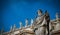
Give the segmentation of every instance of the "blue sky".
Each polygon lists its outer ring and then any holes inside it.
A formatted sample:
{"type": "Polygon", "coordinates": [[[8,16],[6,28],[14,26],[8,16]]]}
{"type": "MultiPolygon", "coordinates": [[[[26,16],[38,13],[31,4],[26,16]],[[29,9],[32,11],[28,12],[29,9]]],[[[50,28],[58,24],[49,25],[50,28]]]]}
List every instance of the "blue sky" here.
{"type": "Polygon", "coordinates": [[[50,16],[51,19],[54,19],[55,17],[55,13],[58,12],[60,16],[60,6],[59,8],[60,4],[59,5],[60,1],[58,0],[2,0],[1,3],[1,15],[0,26],[0,30],[1,30],[3,26],[5,32],[10,30],[10,26],[12,25],[12,27],[15,23],[16,24],[16,28],[19,28],[19,22],[22,21],[24,27],[25,25],[25,19],[28,18],[29,22],[30,25],[30,21],[31,17],[33,20],[37,14],[36,13],[38,9],[41,9],[43,12],[44,14],[45,10],[48,10],[48,12],[50,16]]]}

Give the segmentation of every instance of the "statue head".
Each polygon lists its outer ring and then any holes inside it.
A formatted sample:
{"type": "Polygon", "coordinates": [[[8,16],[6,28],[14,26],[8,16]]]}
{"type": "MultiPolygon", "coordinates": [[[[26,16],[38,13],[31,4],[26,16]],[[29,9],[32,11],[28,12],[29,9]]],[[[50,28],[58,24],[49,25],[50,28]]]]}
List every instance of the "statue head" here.
{"type": "Polygon", "coordinates": [[[48,11],[46,10],[44,15],[47,16],[48,15],[48,11]]]}
{"type": "Polygon", "coordinates": [[[42,10],[40,8],[37,13],[39,17],[40,16],[42,15],[42,10]]]}

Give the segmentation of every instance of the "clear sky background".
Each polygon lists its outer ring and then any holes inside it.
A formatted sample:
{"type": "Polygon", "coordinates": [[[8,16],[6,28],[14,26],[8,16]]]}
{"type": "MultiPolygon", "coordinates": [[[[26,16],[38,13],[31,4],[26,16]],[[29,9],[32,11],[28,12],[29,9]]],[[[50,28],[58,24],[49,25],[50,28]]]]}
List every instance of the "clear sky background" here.
{"type": "Polygon", "coordinates": [[[30,24],[30,20],[31,18],[34,19],[36,15],[37,10],[40,9],[43,11],[44,14],[45,10],[48,10],[48,12],[50,16],[51,19],[54,19],[55,17],[55,13],[58,12],[60,17],[60,1],[58,0],[1,0],[1,2],[0,9],[1,7],[0,11],[1,9],[0,14],[0,30],[1,30],[3,26],[5,32],[9,31],[10,29],[11,24],[13,26],[15,24],[16,24],[16,28],[17,28],[21,27],[19,26],[19,22],[22,21],[23,26],[25,26],[25,19],[28,18],[29,22],[29,26],[30,24]]]}

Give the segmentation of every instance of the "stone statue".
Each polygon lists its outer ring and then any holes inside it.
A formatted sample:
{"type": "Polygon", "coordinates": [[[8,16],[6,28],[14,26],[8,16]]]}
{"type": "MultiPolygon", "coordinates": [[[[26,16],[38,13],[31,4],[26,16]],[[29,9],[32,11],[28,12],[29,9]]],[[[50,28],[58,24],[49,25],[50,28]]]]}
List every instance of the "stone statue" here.
{"type": "Polygon", "coordinates": [[[33,25],[33,19],[31,19],[31,24],[30,28],[34,29],[32,28],[34,28],[33,25]]]}
{"type": "Polygon", "coordinates": [[[48,12],[46,11],[44,15],[41,14],[43,13],[38,10],[38,14],[37,21],[37,25],[36,25],[38,29],[35,31],[39,33],[36,33],[36,35],[49,35],[49,26],[50,18],[48,12]],[[40,25],[39,26],[39,24],[40,24],[40,25]]]}
{"type": "Polygon", "coordinates": [[[10,30],[11,33],[13,29],[11,25],[10,30]]]}
{"type": "Polygon", "coordinates": [[[56,23],[55,21],[56,25],[56,30],[60,30],[60,24],[58,16],[58,13],[56,13],[56,23]]]}
{"type": "Polygon", "coordinates": [[[17,30],[16,29],[16,25],[14,23],[13,31],[17,30]]]}
{"type": "Polygon", "coordinates": [[[37,24],[36,22],[37,25],[36,26],[37,30],[35,31],[36,35],[44,35],[45,33],[44,34],[45,30],[45,27],[46,21],[44,17],[44,15],[42,15],[42,12],[39,8],[38,13],[38,17],[36,19],[37,24]]]}
{"type": "Polygon", "coordinates": [[[49,27],[50,17],[46,9],[45,13],[45,17],[47,24],[46,28],[47,27],[48,34],[46,35],[49,35],[49,27]]]}
{"type": "Polygon", "coordinates": [[[26,19],[25,22],[26,23],[25,27],[28,27],[28,19],[26,19]]]}
{"type": "Polygon", "coordinates": [[[20,29],[22,29],[22,22],[20,20],[20,29]]]}
{"type": "Polygon", "coordinates": [[[42,10],[41,12],[40,8],[37,13],[38,15],[36,19],[37,24],[41,23],[43,20],[42,10]]]}

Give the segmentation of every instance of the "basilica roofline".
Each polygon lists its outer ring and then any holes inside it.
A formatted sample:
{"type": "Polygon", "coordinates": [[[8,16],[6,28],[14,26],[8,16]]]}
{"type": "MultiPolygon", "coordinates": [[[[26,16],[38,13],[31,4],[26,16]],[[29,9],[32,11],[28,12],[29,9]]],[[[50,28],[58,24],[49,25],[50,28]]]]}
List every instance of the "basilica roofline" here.
{"type": "MultiPolygon", "coordinates": [[[[38,15],[37,18],[35,18],[36,20],[31,19],[30,22],[32,24],[28,25],[28,19],[25,20],[25,23],[26,25],[24,27],[22,26],[22,22],[20,21],[19,25],[20,24],[20,28],[17,29],[15,23],[13,27],[12,26],[10,27],[10,31],[7,32],[4,32],[3,34],[10,34],[10,33],[15,33],[15,34],[18,34],[18,33],[23,34],[24,33],[34,34],[34,30],[41,27],[46,27],[44,25],[40,26],[41,24],[43,24],[48,21],[45,19],[44,18],[46,18],[47,14],[45,14],[42,16],[42,13],[41,10],[38,10],[38,15]],[[34,23],[36,24],[34,25],[34,23]],[[40,20],[43,19],[43,20],[40,20]],[[43,18],[43,17],[45,17],[43,18]],[[40,21],[42,21],[40,22],[40,21]],[[36,28],[36,27],[38,27],[36,28]]],[[[50,22],[49,23],[51,24],[51,26],[55,26],[57,23],[59,24],[58,22],[60,22],[60,18],[58,18],[58,13],[56,13],[56,18],[52,20],[50,20],[50,22]]],[[[50,32],[54,32],[54,31],[57,31],[55,30],[55,27],[53,31],[50,32]]],[[[48,19],[49,19],[49,18],[48,19]]],[[[49,27],[50,28],[50,27],[49,27]]]]}

